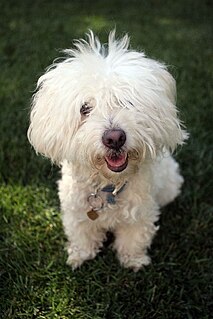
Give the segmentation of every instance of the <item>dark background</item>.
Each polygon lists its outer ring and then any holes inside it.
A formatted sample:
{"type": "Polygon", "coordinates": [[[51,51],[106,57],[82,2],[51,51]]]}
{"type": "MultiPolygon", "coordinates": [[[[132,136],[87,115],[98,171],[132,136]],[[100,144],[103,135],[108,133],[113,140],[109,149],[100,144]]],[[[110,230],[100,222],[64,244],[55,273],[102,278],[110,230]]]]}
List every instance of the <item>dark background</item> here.
{"type": "Polygon", "coordinates": [[[122,319],[139,318],[173,318],[210,318],[212,302],[212,206],[212,67],[212,1],[189,0],[169,1],[158,0],[144,1],[97,1],[11,1],[1,0],[0,7],[0,192],[0,318],[118,318],[122,319]],[[57,56],[62,56],[59,50],[70,47],[74,38],[83,37],[90,27],[105,43],[109,31],[116,26],[118,36],[122,36],[127,31],[131,37],[131,44],[133,48],[145,51],[147,55],[166,63],[177,82],[178,102],[181,117],[185,123],[190,134],[190,139],[186,145],[177,151],[175,155],[180,163],[185,182],[181,196],[174,203],[163,209],[160,230],[154,241],[150,252],[153,264],[137,273],[121,268],[113,252],[108,248],[104,248],[97,258],[73,273],[66,263],[65,240],[61,224],[56,182],[60,175],[58,169],[50,164],[48,160],[36,156],[26,138],[29,114],[30,100],[38,78],[57,56]]]}

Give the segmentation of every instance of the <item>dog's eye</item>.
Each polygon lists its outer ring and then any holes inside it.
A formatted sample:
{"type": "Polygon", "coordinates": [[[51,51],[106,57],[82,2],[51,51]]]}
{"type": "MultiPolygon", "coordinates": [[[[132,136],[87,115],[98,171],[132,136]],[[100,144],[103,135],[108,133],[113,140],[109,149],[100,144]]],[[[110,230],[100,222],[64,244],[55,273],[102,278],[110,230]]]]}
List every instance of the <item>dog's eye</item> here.
{"type": "Polygon", "coordinates": [[[92,108],[88,103],[84,103],[81,108],[80,111],[81,115],[85,116],[89,115],[90,111],[91,113],[92,108]]]}

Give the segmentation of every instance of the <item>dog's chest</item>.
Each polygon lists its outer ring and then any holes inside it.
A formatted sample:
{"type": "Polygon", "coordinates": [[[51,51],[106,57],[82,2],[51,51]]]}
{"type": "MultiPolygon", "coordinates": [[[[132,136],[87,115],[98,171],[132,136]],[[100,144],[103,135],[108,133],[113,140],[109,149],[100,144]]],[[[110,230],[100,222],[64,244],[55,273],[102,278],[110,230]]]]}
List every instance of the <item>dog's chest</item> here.
{"type": "Polygon", "coordinates": [[[110,184],[94,192],[91,192],[87,197],[87,201],[89,208],[87,212],[87,216],[90,220],[95,221],[98,219],[100,220],[104,220],[108,219],[117,220],[118,218],[118,211],[119,211],[123,201],[122,198],[122,194],[126,187],[127,182],[126,184],[125,182],[120,188],[116,190],[115,186],[110,184]]]}

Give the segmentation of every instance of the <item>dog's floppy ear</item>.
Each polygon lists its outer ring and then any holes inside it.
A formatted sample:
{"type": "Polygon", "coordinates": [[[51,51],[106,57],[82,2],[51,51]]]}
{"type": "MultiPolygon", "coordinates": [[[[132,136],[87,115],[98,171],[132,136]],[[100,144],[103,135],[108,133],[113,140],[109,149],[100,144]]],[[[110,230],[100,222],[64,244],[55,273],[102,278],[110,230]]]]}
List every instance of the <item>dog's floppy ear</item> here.
{"type": "Polygon", "coordinates": [[[150,95],[148,106],[146,109],[148,114],[149,122],[152,133],[153,139],[155,144],[158,149],[170,149],[172,152],[179,145],[183,144],[188,137],[187,133],[184,129],[184,127],[178,116],[178,111],[176,107],[176,83],[172,75],[168,72],[166,67],[162,64],[152,60],[147,59],[151,62],[150,63],[153,68],[152,72],[154,81],[151,86],[152,93],[150,95]]]}
{"type": "Polygon", "coordinates": [[[70,82],[72,81],[64,81],[69,75],[69,80],[71,80],[71,75],[66,74],[60,67],[50,70],[41,77],[38,82],[38,88],[32,99],[32,107],[30,117],[30,125],[28,131],[28,139],[37,152],[40,153],[49,158],[54,162],[58,163],[63,159],[65,159],[67,154],[70,149],[70,146],[73,134],[76,128],[78,121],[73,108],[75,107],[73,104],[75,100],[70,82]]]}

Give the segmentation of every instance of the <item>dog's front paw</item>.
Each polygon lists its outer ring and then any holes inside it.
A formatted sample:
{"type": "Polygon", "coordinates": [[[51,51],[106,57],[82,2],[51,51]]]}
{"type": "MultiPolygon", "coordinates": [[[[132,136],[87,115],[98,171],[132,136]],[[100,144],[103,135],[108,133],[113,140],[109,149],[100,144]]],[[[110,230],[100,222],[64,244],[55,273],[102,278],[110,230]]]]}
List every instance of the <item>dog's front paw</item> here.
{"type": "Polygon", "coordinates": [[[118,257],[120,262],[123,267],[132,269],[132,270],[136,272],[144,266],[145,266],[149,265],[151,261],[150,257],[145,254],[141,255],[133,256],[134,255],[124,254],[119,254],[118,257]]]}
{"type": "Polygon", "coordinates": [[[71,246],[67,248],[68,254],[67,264],[72,267],[73,270],[77,269],[79,267],[83,264],[84,261],[92,259],[96,256],[97,252],[96,250],[88,251],[90,250],[86,251],[80,249],[76,246],[71,246]]]}
{"type": "Polygon", "coordinates": [[[66,264],[72,267],[72,270],[74,270],[78,268],[82,265],[85,260],[76,256],[70,255],[69,256],[66,263],[68,263],[66,264]]]}

